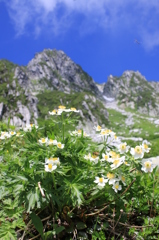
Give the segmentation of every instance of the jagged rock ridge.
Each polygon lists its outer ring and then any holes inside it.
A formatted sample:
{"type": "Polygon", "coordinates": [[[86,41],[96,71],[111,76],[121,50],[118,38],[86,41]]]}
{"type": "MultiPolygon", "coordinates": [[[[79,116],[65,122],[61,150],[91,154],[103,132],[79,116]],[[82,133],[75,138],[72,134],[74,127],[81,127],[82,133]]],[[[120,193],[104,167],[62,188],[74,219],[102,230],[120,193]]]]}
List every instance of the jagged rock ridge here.
{"type": "MultiPolygon", "coordinates": [[[[0,112],[0,118],[3,119],[11,118],[11,124],[20,126],[32,122],[37,122],[37,118],[40,116],[42,108],[49,110],[46,106],[47,105],[45,101],[42,102],[42,107],[38,105],[40,96],[43,100],[43,94],[48,95],[51,93],[60,92],[65,93],[66,98],[62,94],[61,97],[60,102],[55,101],[54,105],[58,106],[57,104],[63,103],[64,104],[68,103],[71,104],[70,95],[72,96],[78,92],[81,93],[85,92],[83,99],[79,99],[81,107],[85,113],[87,109],[87,114],[84,115],[80,112],[84,119],[86,116],[90,122],[98,122],[99,108],[106,121],[108,120],[108,114],[104,106],[100,107],[102,96],[94,81],[87,73],[83,71],[81,67],[73,62],[63,51],[51,50],[45,49],[42,53],[37,53],[33,59],[29,62],[27,66],[19,66],[3,60],[0,61],[0,82],[2,83],[1,87],[0,112]],[[98,114],[94,114],[94,109],[98,109],[98,114]],[[65,98],[65,102],[62,100],[65,98]]],[[[53,93],[51,95],[51,102],[54,97],[53,93]]],[[[75,105],[79,105],[75,102],[74,100],[75,105]]],[[[52,106],[53,109],[56,106],[52,106]]]]}

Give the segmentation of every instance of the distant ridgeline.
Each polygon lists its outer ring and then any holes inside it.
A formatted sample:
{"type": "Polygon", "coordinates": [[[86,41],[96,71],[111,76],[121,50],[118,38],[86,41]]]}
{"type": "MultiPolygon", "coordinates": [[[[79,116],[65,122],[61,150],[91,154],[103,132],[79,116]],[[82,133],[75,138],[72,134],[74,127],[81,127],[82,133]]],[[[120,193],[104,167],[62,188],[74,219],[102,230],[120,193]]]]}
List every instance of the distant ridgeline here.
{"type": "Polygon", "coordinates": [[[113,101],[120,105],[120,107],[128,109],[152,116],[158,116],[159,112],[159,82],[148,82],[139,72],[127,71],[120,77],[109,76],[107,82],[103,84],[97,84],[79,65],[74,63],[63,51],[45,49],[42,53],[37,53],[33,59],[29,62],[27,66],[19,66],[6,60],[0,60],[0,119],[3,120],[10,118],[10,123],[17,126],[23,126],[27,123],[37,123],[37,121],[47,118],[48,112],[62,104],[68,107],[74,107],[80,110],[80,120],[83,124],[92,126],[96,123],[106,125],[110,124],[108,116],[107,105],[108,102],[113,101]]]}

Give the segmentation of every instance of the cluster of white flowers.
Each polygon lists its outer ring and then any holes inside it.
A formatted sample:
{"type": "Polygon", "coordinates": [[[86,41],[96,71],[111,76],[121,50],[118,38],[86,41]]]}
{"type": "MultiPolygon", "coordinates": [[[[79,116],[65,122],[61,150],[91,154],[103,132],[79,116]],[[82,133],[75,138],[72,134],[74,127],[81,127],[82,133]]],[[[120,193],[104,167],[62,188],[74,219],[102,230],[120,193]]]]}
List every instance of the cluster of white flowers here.
{"type": "Polygon", "coordinates": [[[30,131],[34,128],[36,128],[37,130],[38,126],[34,124],[26,124],[26,125],[23,129],[25,132],[30,131]]]}
{"type": "Polygon", "coordinates": [[[148,143],[149,144],[145,139],[140,146],[136,146],[135,148],[131,148],[130,152],[131,154],[134,158],[135,159],[143,158],[144,156],[145,151],[147,154],[149,152],[151,148],[148,147],[148,143]]]}
{"type": "Polygon", "coordinates": [[[94,126],[94,130],[99,134],[98,137],[106,137],[107,143],[108,144],[114,146],[116,146],[120,141],[118,137],[117,138],[116,133],[109,129],[105,129],[98,125],[96,126],[94,126]]]}
{"type": "MultiPolygon", "coordinates": [[[[123,164],[127,165],[125,166],[130,166],[130,165],[126,160],[125,162],[125,158],[124,154],[129,152],[128,151],[130,150],[130,154],[135,158],[133,159],[142,159],[144,155],[144,153],[148,153],[151,149],[147,146],[150,144],[147,140],[144,140],[141,145],[130,149],[126,142],[117,144],[116,147],[116,152],[109,149],[104,153],[102,153],[102,157],[100,160],[99,157],[94,157],[94,162],[97,163],[100,161],[103,162],[108,162],[111,169],[111,171],[119,167],[123,164]],[[123,156],[119,155],[123,154],[123,156]]],[[[125,180],[125,176],[121,175],[120,174],[117,178],[114,173],[108,173],[106,177],[102,176],[103,177],[96,177],[94,182],[98,184],[98,186],[103,187],[104,187],[107,182],[109,185],[113,185],[112,188],[113,188],[115,192],[117,192],[122,189],[122,186],[118,183],[120,183],[120,180],[124,186],[126,185],[125,180]]],[[[147,172],[152,172],[155,166],[152,162],[153,161],[149,160],[143,159],[141,162],[142,167],[141,168],[142,171],[147,172]]],[[[102,129],[99,125],[94,129],[101,134],[105,135],[109,134],[114,136],[115,133],[110,130],[102,130],[102,129]]],[[[93,161],[93,157],[90,153],[89,154],[84,156],[84,158],[88,160],[93,161]]]]}
{"type": "Polygon", "coordinates": [[[49,157],[51,158],[46,158],[45,161],[45,171],[47,172],[51,172],[56,169],[59,164],[60,166],[60,161],[58,157],[49,157]]]}
{"type": "Polygon", "coordinates": [[[117,178],[114,173],[108,173],[106,177],[102,176],[101,178],[99,177],[95,177],[95,181],[94,182],[98,184],[99,187],[104,187],[106,182],[107,183],[108,183],[110,186],[111,184],[113,189],[116,193],[122,189],[122,187],[119,183],[119,181],[123,181],[122,182],[125,186],[125,178],[124,176],[120,176],[117,178]]]}
{"type": "Polygon", "coordinates": [[[115,134],[112,130],[108,129],[103,129],[101,126],[97,125],[98,126],[94,126],[95,131],[100,133],[101,136],[115,136],[115,134]]]}
{"type": "Polygon", "coordinates": [[[17,135],[15,131],[5,132],[7,131],[1,131],[1,134],[0,139],[3,139],[1,140],[9,138],[12,136],[17,135]]]}
{"type": "Polygon", "coordinates": [[[84,156],[84,159],[89,160],[94,163],[97,164],[99,159],[99,157],[97,155],[89,153],[89,154],[84,156]]]}
{"type": "Polygon", "coordinates": [[[52,115],[61,115],[63,111],[64,112],[74,112],[78,113],[80,111],[78,110],[77,109],[72,107],[73,108],[66,109],[66,107],[61,105],[62,106],[58,106],[58,109],[55,109],[50,112],[49,110],[49,114],[52,115]]]}
{"type": "Polygon", "coordinates": [[[57,142],[57,140],[49,139],[48,138],[49,137],[43,138],[42,138],[37,141],[42,145],[45,145],[43,144],[48,145],[54,145],[61,149],[65,148],[64,147],[64,144],[60,143],[62,142],[57,142]]]}
{"type": "MultiPolygon", "coordinates": [[[[77,130],[70,132],[70,135],[75,136],[81,136],[82,134],[82,130],[78,129],[80,130],[77,130]]],[[[84,137],[88,137],[89,135],[85,132],[83,130],[83,135],[84,137]]]]}

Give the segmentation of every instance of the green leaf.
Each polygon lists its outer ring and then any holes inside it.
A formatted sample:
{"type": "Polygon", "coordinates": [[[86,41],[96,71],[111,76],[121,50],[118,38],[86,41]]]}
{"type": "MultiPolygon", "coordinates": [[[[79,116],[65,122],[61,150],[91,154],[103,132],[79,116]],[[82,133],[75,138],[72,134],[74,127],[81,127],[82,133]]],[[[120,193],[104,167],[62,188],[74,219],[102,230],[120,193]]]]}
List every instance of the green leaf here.
{"type": "Polygon", "coordinates": [[[85,223],[81,222],[77,222],[76,226],[78,230],[79,228],[79,230],[87,228],[87,225],[85,223]]]}
{"type": "Polygon", "coordinates": [[[15,235],[13,235],[10,231],[8,232],[4,235],[0,237],[0,240],[17,240],[17,236],[16,238],[15,235]]]}
{"type": "Polygon", "coordinates": [[[63,226],[59,226],[61,227],[55,227],[55,229],[54,229],[56,233],[57,234],[58,234],[64,230],[66,228],[63,226]]]}
{"type": "Polygon", "coordinates": [[[41,220],[36,214],[32,212],[30,215],[30,216],[35,227],[38,232],[40,233],[41,237],[43,237],[43,225],[41,220]]]}
{"type": "Polygon", "coordinates": [[[21,175],[15,177],[24,181],[28,181],[28,178],[27,178],[23,176],[19,176],[21,175]]]}

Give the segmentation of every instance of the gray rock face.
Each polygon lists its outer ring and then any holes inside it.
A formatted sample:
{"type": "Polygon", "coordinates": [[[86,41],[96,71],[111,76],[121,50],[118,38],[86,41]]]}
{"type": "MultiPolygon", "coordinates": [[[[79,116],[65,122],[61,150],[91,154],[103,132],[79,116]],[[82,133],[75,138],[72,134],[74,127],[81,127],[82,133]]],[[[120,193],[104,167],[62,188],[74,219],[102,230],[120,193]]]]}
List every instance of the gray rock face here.
{"type": "Polygon", "coordinates": [[[91,77],[86,73],[82,69],[79,65],[75,64],[63,51],[49,50],[45,50],[41,53],[36,54],[34,58],[28,63],[27,68],[27,76],[30,81],[30,86],[32,90],[38,91],[43,88],[51,90],[57,90],[67,92],[72,90],[77,92],[82,91],[90,91],[97,96],[100,97],[100,93],[95,83],[91,77]]]}
{"type": "Polygon", "coordinates": [[[4,105],[3,102],[1,103],[0,104],[0,121],[2,118],[3,113],[4,109],[4,105]]]}
{"type": "MultiPolygon", "coordinates": [[[[27,66],[22,66],[12,65],[12,68],[10,70],[10,63],[3,63],[8,65],[7,73],[8,77],[7,79],[2,79],[2,83],[6,81],[6,86],[5,90],[4,99],[7,98],[8,103],[2,104],[0,106],[0,118],[5,119],[10,117],[11,123],[17,126],[21,126],[24,124],[28,124],[29,122],[36,123],[39,116],[39,112],[37,107],[38,101],[38,95],[47,91],[54,91],[54,90],[66,93],[79,92],[89,92],[89,99],[92,103],[91,102],[89,106],[93,108],[95,103],[96,103],[96,99],[101,100],[103,99],[101,94],[93,79],[85,72],[83,71],[81,67],[73,62],[63,51],[59,51],[55,50],[45,49],[43,52],[35,54],[34,58],[29,62],[27,66]],[[13,73],[12,80],[10,82],[11,76],[9,76],[11,71],[13,73]],[[93,95],[90,99],[90,92],[93,95]]],[[[86,111],[86,107],[88,111],[89,120],[94,121],[95,119],[89,107],[85,101],[83,101],[83,106],[86,111]]],[[[107,118],[108,115],[105,111],[105,117],[107,118]]],[[[1,72],[0,74],[0,80],[1,78],[1,72]]]]}
{"type": "Polygon", "coordinates": [[[138,112],[152,116],[158,116],[159,114],[159,82],[149,82],[145,79],[146,78],[140,74],[142,73],[131,71],[125,71],[122,75],[121,77],[114,77],[111,75],[109,76],[107,81],[105,84],[102,92],[105,99],[108,98],[114,99],[117,103],[119,105],[123,108],[130,108],[138,111],[138,112]]]}
{"type": "MultiPolygon", "coordinates": [[[[39,94],[46,94],[47,91],[58,91],[71,94],[75,92],[79,94],[84,92],[81,102],[81,106],[83,111],[87,112],[87,118],[86,122],[92,127],[94,123],[98,123],[98,119],[93,115],[93,110],[98,109],[98,115],[102,115],[104,119],[108,119],[108,114],[106,110],[103,106],[103,102],[107,108],[109,103],[113,104],[113,102],[123,108],[130,108],[136,110],[141,113],[149,114],[151,116],[159,116],[159,82],[149,82],[138,72],[130,71],[126,71],[119,77],[109,76],[107,82],[103,84],[96,84],[92,78],[85,72],[82,69],[79,65],[75,63],[62,51],[46,49],[43,52],[35,54],[34,58],[29,62],[27,66],[18,66],[5,61],[4,62],[4,71],[0,72],[0,84],[3,84],[4,88],[2,92],[3,96],[0,105],[0,119],[4,120],[9,117],[11,118],[11,122],[17,126],[21,126],[28,122],[36,123],[39,116],[39,111],[37,106],[40,101],[39,94]],[[98,99],[102,104],[96,104],[98,99]]],[[[84,115],[81,110],[80,114],[83,119],[84,115]]]]}

